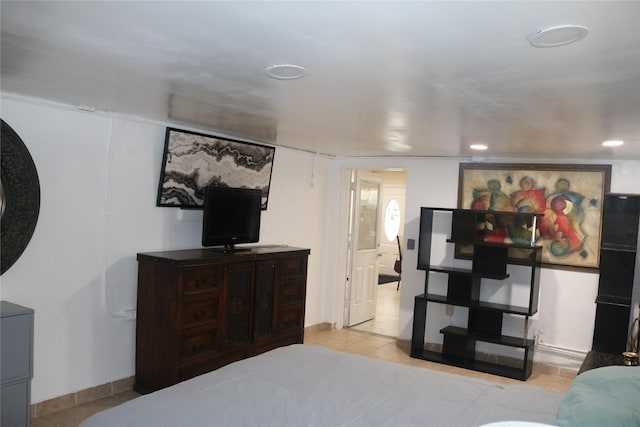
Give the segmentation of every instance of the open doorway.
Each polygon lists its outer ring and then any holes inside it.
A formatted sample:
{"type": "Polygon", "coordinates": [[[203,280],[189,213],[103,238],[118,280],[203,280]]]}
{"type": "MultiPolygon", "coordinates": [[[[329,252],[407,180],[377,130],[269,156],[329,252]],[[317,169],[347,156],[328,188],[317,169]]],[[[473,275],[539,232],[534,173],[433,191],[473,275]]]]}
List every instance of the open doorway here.
{"type": "MultiPolygon", "coordinates": [[[[400,259],[403,252],[402,246],[404,231],[406,180],[406,172],[394,170],[358,170],[353,173],[352,198],[349,233],[354,233],[358,227],[359,218],[356,206],[359,202],[358,197],[366,197],[360,193],[357,181],[357,176],[377,176],[381,181],[378,194],[376,222],[377,240],[376,245],[375,270],[376,274],[375,283],[374,308],[370,318],[359,322],[353,320],[358,318],[351,315],[350,311],[353,310],[353,301],[359,297],[355,294],[360,284],[352,280],[358,275],[357,266],[351,263],[351,272],[352,284],[347,288],[346,320],[345,324],[352,329],[387,336],[397,336],[398,330],[401,278],[401,270],[396,262],[400,259]]],[[[357,254],[357,236],[351,234],[351,254],[357,254]]],[[[366,194],[372,200],[371,194],[366,194]]],[[[351,255],[352,259],[358,255],[351,255]]]]}

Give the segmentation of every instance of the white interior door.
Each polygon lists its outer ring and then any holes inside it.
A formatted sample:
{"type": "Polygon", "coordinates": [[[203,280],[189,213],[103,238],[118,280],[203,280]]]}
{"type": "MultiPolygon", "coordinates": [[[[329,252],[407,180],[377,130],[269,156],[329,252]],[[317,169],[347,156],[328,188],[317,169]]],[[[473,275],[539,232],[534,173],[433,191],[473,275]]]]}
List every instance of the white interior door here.
{"type": "Polygon", "coordinates": [[[379,219],[381,211],[381,201],[380,196],[382,184],[382,176],[368,173],[357,173],[356,178],[353,205],[353,234],[351,240],[351,264],[348,327],[375,318],[378,278],[378,259],[380,255],[379,248],[379,219]]]}

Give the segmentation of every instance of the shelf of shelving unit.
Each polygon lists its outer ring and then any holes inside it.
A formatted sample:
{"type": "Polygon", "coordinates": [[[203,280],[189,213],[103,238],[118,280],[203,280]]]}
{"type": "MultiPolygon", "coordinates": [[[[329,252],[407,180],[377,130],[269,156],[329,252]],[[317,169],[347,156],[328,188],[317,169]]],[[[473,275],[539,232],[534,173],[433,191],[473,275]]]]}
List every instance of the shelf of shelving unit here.
{"type": "Polygon", "coordinates": [[[527,348],[534,345],[534,340],[504,335],[495,336],[484,334],[470,332],[468,329],[454,326],[447,326],[439,331],[444,334],[449,334],[463,337],[467,337],[475,340],[517,348],[527,348]]]}
{"type": "Polygon", "coordinates": [[[418,268],[426,271],[424,293],[415,297],[411,357],[443,363],[522,380],[526,380],[532,372],[534,341],[527,338],[528,318],[537,312],[539,283],[539,271],[541,259],[541,247],[534,245],[533,236],[525,243],[504,243],[486,240],[486,233],[478,232],[478,224],[485,224],[487,217],[510,216],[524,222],[534,231],[537,217],[543,215],[538,213],[502,212],[439,208],[421,208],[420,235],[418,257],[418,268]],[[511,248],[531,251],[528,261],[521,262],[531,267],[529,300],[527,306],[494,303],[480,300],[480,289],[483,278],[505,281],[510,277],[506,270],[511,263],[508,257],[511,248]],[[451,214],[451,238],[445,239],[446,243],[472,245],[472,268],[465,268],[431,264],[431,253],[433,217],[435,212],[451,214]],[[442,353],[425,349],[426,316],[428,303],[442,304],[468,308],[469,313],[467,327],[449,326],[439,329],[444,338],[442,353]],[[523,358],[513,365],[476,359],[475,346],[478,341],[523,350],[523,358]],[[523,337],[516,337],[502,334],[503,314],[522,315],[525,324],[523,337]],[[429,273],[448,274],[447,296],[429,292],[429,273]]]}
{"type": "Polygon", "coordinates": [[[531,315],[536,314],[529,311],[528,307],[523,307],[511,305],[478,301],[472,303],[450,298],[448,296],[435,294],[423,294],[415,297],[418,298],[422,298],[429,302],[434,302],[442,304],[473,308],[477,308],[490,310],[494,310],[509,314],[526,315],[531,315]]]}
{"type": "MultiPolygon", "coordinates": [[[[463,275],[467,275],[471,276],[475,273],[472,269],[468,269],[456,267],[442,266],[430,266],[428,270],[435,272],[449,273],[463,275]]],[[[498,280],[504,280],[510,276],[507,274],[476,273],[484,278],[488,278],[498,280]]]]}
{"type": "MultiPolygon", "coordinates": [[[[530,376],[531,372],[527,371],[526,367],[515,367],[479,360],[463,360],[443,354],[444,353],[426,350],[411,357],[420,359],[449,365],[477,371],[525,381],[530,376]]],[[[529,355],[534,353],[532,351],[523,358],[528,361],[529,355]]]]}

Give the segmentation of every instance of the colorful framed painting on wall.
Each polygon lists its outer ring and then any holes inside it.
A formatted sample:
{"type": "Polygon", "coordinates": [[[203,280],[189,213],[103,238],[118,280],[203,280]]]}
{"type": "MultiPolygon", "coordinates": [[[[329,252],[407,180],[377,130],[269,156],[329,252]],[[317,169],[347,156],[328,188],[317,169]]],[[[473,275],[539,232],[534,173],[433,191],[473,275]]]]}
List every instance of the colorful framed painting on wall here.
{"type": "Polygon", "coordinates": [[[161,174],[157,198],[157,206],[202,209],[206,187],[213,185],[237,188],[260,189],[262,193],[262,209],[266,211],[268,199],[275,151],[275,147],[239,141],[171,128],[167,128],[166,133],[161,174]]]}
{"type": "MultiPolygon", "coordinates": [[[[604,196],[610,189],[611,165],[516,164],[461,163],[459,173],[458,208],[493,211],[532,212],[544,213],[544,217],[538,219],[535,231],[535,244],[542,246],[542,261],[544,266],[565,268],[594,269],[599,268],[599,253],[604,196]]],[[[456,249],[456,256],[467,259],[472,249],[458,245],[456,249]]],[[[511,262],[518,263],[525,255],[510,249],[511,262]]],[[[506,244],[511,242],[509,228],[505,227],[499,234],[506,244]]]]}

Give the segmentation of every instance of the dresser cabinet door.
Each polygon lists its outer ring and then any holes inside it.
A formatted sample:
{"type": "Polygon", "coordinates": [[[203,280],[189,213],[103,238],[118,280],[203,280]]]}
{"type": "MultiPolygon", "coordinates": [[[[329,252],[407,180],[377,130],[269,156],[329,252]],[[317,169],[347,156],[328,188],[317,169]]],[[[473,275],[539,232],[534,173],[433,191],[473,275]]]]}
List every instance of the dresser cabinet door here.
{"type": "Polygon", "coordinates": [[[237,344],[244,344],[249,342],[250,312],[251,304],[251,290],[254,272],[255,263],[234,263],[228,265],[227,270],[226,290],[225,325],[225,334],[224,339],[225,347],[232,347],[237,344]]]}
{"type": "Polygon", "coordinates": [[[256,339],[273,334],[273,319],[277,261],[271,259],[270,261],[260,262],[256,264],[254,302],[253,339],[256,339]]]}

